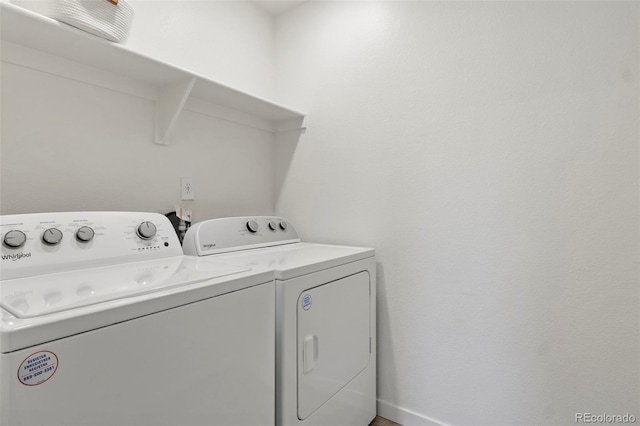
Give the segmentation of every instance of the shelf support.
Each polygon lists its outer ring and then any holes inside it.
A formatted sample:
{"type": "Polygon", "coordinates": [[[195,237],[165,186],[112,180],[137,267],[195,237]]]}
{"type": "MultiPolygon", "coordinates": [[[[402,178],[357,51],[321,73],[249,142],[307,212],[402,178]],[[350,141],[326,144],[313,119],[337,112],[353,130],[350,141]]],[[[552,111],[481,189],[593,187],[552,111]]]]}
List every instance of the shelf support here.
{"type": "Polygon", "coordinates": [[[156,105],[156,132],[155,143],[162,145],[169,145],[171,135],[179,116],[182,111],[187,100],[196,81],[196,77],[189,77],[165,86],[161,88],[156,105]]]}

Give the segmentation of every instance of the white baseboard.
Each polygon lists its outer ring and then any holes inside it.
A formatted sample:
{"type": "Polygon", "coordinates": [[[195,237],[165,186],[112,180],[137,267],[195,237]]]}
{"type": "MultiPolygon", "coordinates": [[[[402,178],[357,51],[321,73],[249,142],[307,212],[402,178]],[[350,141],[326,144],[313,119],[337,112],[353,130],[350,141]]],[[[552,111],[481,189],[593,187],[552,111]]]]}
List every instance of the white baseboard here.
{"type": "Polygon", "coordinates": [[[395,405],[385,401],[379,400],[377,402],[377,411],[380,416],[399,424],[403,426],[447,426],[446,424],[404,408],[395,405]]]}

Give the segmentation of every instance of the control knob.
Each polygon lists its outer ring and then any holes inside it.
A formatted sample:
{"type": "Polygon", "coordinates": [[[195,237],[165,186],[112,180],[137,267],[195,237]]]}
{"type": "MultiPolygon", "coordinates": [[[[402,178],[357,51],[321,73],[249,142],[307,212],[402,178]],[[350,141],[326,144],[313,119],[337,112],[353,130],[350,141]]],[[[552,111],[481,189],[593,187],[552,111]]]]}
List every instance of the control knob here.
{"type": "Polygon", "coordinates": [[[139,237],[144,240],[149,240],[153,238],[156,234],[157,230],[156,226],[150,221],[146,221],[138,225],[136,232],[139,237]]]}
{"type": "Polygon", "coordinates": [[[277,229],[277,225],[275,221],[271,220],[268,225],[270,230],[275,231],[277,229]]]}
{"type": "Polygon", "coordinates": [[[286,231],[288,224],[287,226],[287,222],[283,221],[282,220],[279,224],[280,229],[284,231],[286,231]]]}
{"type": "Polygon", "coordinates": [[[42,240],[45,244],[50,245],[56,245],[60,243],[63,237],[63,232],[56,228],[50,228],[45,230],[42,236],[42,240]]]}
{"type": "Polygon", "coordinates": [[[252,233],[256,233],[258,231],[259,227],[257,221],[253,220],[250,220],[246,222],[246,227],[248,231],[252,233]]]}
{"type": "Polygon", "coordinates": [[[22,231],[16,230],[11,230],[4,235],[3,241],[4,245],[10,248],[20,248],[25,244],[26,240],[26,235],[22,231]]]}
{"type": "Polygon", "coordinates": [[[82,226],[77,230],[75,235],[77,240],[84,243],[91,241],[94,237],[95,233],[93,229],[91,227],[87,226],[82,226]]]}

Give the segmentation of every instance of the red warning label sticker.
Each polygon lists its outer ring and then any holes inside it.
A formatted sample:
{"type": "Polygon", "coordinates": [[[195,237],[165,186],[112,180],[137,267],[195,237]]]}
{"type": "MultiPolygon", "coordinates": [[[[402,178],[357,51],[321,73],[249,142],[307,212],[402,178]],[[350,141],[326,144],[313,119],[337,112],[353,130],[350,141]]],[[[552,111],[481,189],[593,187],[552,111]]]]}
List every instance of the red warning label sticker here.
{"type": "Polygon", "coordinates": [[[39,351],[29,356],[21,363],[17,373],[18,378],[21,383],[28,386],[34,386],[42,384],[51,378],[56,372],[58,365],[58,357],[53,352],[47,351],[39,351]]]}

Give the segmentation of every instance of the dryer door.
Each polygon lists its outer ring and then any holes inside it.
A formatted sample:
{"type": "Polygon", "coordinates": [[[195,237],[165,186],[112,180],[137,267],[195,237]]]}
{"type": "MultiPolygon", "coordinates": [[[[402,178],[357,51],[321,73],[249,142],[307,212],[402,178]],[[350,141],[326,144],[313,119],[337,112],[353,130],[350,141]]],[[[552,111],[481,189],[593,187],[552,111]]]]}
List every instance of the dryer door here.
{"type": "Polygon", "coordinates": [[[298,418],[304,420],[367,367],[370,357],[370,278],[368,272],[361,272],[311,289],[301,293],[298,302],[297,316],[298,330],[297,339],[298,383],[298,418]]]}

